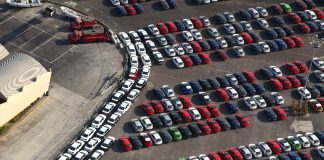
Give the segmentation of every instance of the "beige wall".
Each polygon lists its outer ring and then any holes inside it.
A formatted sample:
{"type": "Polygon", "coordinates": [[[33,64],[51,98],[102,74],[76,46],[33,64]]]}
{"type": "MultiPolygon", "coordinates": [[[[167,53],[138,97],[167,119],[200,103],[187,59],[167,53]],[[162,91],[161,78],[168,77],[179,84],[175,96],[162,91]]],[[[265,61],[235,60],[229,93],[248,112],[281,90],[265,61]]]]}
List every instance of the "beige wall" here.
{"type": "Polygon", "coordinates": [[[28,84],[23,87],[22,91],[7,98],[7,102],[0,104],[0,126],[4,125],[27,107],[38,98],[42,97],[45,92],[48,91],[51,76],[52,72],[47,72],[37,77],[36,81],[34,81],[28,84]]]}

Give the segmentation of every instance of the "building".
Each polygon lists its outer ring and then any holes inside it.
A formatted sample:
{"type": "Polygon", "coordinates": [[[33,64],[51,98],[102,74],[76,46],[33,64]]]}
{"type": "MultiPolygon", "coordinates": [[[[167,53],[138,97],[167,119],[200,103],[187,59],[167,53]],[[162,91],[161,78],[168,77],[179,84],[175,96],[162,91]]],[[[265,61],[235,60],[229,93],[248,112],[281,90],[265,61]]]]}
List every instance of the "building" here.
{"type": "Polygon", "coordinates": [[[39,98],[43,96],[48,90],[51,76],[51,71],[47,71],[40,63],[33,58],[28,55],[20,53],[9,54],[9,53],[0,43],[0,126],[4,125],[39,98]]]}

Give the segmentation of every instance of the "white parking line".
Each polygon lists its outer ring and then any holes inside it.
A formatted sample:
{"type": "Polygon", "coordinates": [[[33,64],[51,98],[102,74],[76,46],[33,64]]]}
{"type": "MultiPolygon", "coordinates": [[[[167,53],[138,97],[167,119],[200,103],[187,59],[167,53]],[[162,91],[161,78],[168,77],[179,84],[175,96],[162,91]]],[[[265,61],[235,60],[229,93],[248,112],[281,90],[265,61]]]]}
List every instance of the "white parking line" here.
{"type": "Polygon", "coordinates": [[[10,17],[1,22],[0,23],[0,24],[4,23],[9,20],[13,18],[13,16],[10,17]]]}
{"type": "Polygon", "coordinates": [[[25,33],[32,28],[34,27],[32,25],[31,27],[27,29],[21,33],[12,38],[13,39],[14,39],[25,33]]]}
{"type": "Polygon", "coordinates": [[[51,37],[51,38],[45,41],[38,46],[34,49],[30,52],[33,52],[42,46],[46,43],[53,39],[55,37],[51,37]]]}
{"type": "Polygon", "coordinates": [[[39,32],[37,35],[31,38],[27,41],[23,43],[20,47],[24,46],[26,44],[41,34],[45,32],[39,32]]]}
{"type": "Polygon", "coordinates": [[[298,53],[290,51],[284,51],[286,52],[297,55],[299,55],[307,57],[313,57],[311,55],[301,54],[303,53],[298,53]]]}
{"type": "Polygon", "coordinates": [[[57,60],[61,58],[63,56],[68,52],[76,47],[77,46],[72,46],[72,47],[63,53],[58,57],[56,58],[52,61],[50,62],[53,63],[57,60]]]}

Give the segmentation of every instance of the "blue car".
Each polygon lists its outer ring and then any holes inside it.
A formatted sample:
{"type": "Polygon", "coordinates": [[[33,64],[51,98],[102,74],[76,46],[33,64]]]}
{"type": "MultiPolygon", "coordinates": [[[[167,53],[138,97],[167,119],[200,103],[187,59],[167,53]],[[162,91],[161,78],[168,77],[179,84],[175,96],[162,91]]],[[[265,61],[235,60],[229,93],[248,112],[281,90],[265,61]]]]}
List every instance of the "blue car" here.
{"type": "Polygon", "coordinates": [[[124,6],[120,5],[116,7],[118,13],[122,16],[127,16],[127,13],[128,15],[126,8],[125,10],[124,6]]]}
{"type": "Polygon", "coordinates": [[[236,90],[240,98],[246,97],[248,95],[245,89],[243,89],[245,88],[239,85],[235,85],[233,88],[236,90]]]}
{"type": "Polygon", "coordinates": [[[260,42],[262,40],[259,34],[255,32],[249,31],[251,32],[248,32],[252,38],[253,40],[253,42],[260,42]]]}
{"type": "Polygon", "coordinates": [[[226,119],[230,125],[232,129],[242,128],[241,127],[240,122],[234,117],[227,117],[226,119]]]}
{"type": "Polygon", "coordinates": [[[266,117],[269,121],[277,121],[278,119],[277,115],[276,114],[273,110],[274,109],[267,109],[263,111],[265,112],[264,113],[266,117]]]}
{"type": "Polygon", "coordinates": [[[318,32],[320,30],[316,23],[312,21],[307,21],[306,24],[308,25],[312,32],[318,32]]]}
{"type": "Polygon", "coordinates": [[[260,71],[263,76],[267,78],[265,79],[270,79],[274,77],[274,74],[272,72],[269,68],[263,68],[265,69],[261,69],[260,71]]]}
{"type": "Polygon", "coordinates": [[[238,81],[238,83],[242,85],[243,84],[247,83],[248,82],[246,78],[243,73],[234,73],[234,75],[238,81]]]}
{"type": "Polygon", "coordinates": [[[239,11],[238,13],[242,18],[244,20],[249,20],[253,17],[251,15],[248,11],[244,10],[239,11]]]}
{"type": "Polygon", "coordinates": [[[226,78],[227,77],[216,77],[217,80],[220,84],[222,88],[225,88],[230,86],[230,84],[226,78]]]}
{"type": "Polygon", "coordinates": [[[181,89],[182,93],[187,94],[192,94],[193,92],[193,90],[191,86],[188,82],[181,82],[180,87],[180,91],[181,89]]]}
{"type": "Polygon", "coordinates": [[[303,22],[309,21],[310,19],[308,15],[304,12],[302,11],[298,11],[297,14],[299,16],[303,22]]]}
{"type": "Polygon", "coordinates": [[[271,28],[267,28],[266,27],[265,32],[267,35],[268,36],[272,39],[274,39],[278,38],[278,34],[272,29],[271,28]]]}
{"type": "Polygon", "coordinates": [[[238,112],[239,110],[238,111],[238,106],[235,104],[231,102],[225,102],[225,104],[224,104],[227,109],[233,114],[238,112]]]}
{"type": "Polygon", "coordinates": [[[284,30],[285,30],[285,31],[287,35],[287,36],[291,36],[295,34],[292,28],[288,26],[284,26],[280,27],[284,30]]]}
{"type": "Polygon", "coordinates": [[[273,16],[272,19],[274,23],[278,26],[283,26],[285,23],[282,17],[278,16],[273,16]]]}
{"type": "Polygon", "coordinates": [[[280,27],[275,27],[273,28],[276,33],[277,33],[279,38],[280,38],[286,37],[286,33],[285,30],[280,27]]]}
{"type": "Polygon", "coordinates": [[[216,78],[208,78],[207,80],[211,86],[213,90],[214,89],[220,88],[220,84],[217,80],[216,78]]]}
{"type": "Polygon", "coordinates": [[[286,155],[282,154],[278,156],[279,160],[292,160],[286,155]]]}
{"type": "Polygon", "coordinates": [[[165,98],[166,98],[166,96],[162,90],[161,88],[154,88],[153,91],[153,93],[157,96],[159,100],[161,100],[165,98]]]}
{"type": "Polygon", "coordinates": [[[255,43],[251,43],[249,46],[250,48],[253,52],[253,54],[261,54],[263,52],[261,46],[259,44],[255,43]]]}
{"type": "Polygon", "coordinates": [[[324,97],[324,85],[322,84],[316,84],[315,86],[319,91],[322,97],[323,95],[324,97]]]}
{"type": "Polygon", "coordinates": [[[243,85],[244,89],[246,90],[249,96],[251,96],[256,95],[256,91],[253,86],[252,84],[248,83],[244,84],[243,85]]]}
{"type": "Polygon", "coordinates": [[[201,59],[198,55],[199,54],[192,53],[194,54],[190,54],[189,56],[191,60],[192,60],[195,65],[199,65],[202,64],[202,60],[201,59]]]}
{"type": "Polygon", "coordinates": [[[144,12],[144,8],[140,5],[142,4],[136,3],[134,3],[133,6],[136,11],[137,14],[142,14],[144,12]]]}
{"type": "Polygon", "coordinates": [[[291,160],[303,160],[301,158],[297,153],[293,152],[289,152],[288,155],[291,160]]]}
{"type": "Polygon", "coordinates": [[[281,39],[275,39],[274,41],[276,42],[280,50],[284,50],[288,48],[288,47],[285,41],[281,39]]]}
{"type": "Polygon", "coordinates": [[[265,89],[261,84],[257,83],[252,83],[252,84],[255,89],[257,93],[257,94],[261,94],[265,92],[265,89]]]}
{"type": "Polygon", "coordinates": [[[173,9],[177,8],[177,5],[176,0],[167,0],[167,4],[168,3],[170,8],[173,9]]]}
{"type": "Polygon", "coordinates": [[[324,132],[322,131],[318,131],[314,132],[314,133],[318,138],[319,139],[321,144],[323,144],[324,142],[324,132]]]}
{"type": "Polygon", "coordinates": [[[176,26],[178,30],[178,31],[182,31],[186,30],[186,28],[183,21],[181,20],[175,20],[174,23],[176,26]]]}
{"type": "Polygon", "coordinates": [[[212,39],[208,39],[207,42],[209,44],[211,49],[216,50],[214,49],[219,49],[220,47],[216,40],[212,39]]]}
{"type": "Polygon", "coordinates": [[[194,93],[197,93],[203,91],[203,90],[201,86],[198,81],[190,81],[189,83],[192,88],[194,93]]]}
{"type": "Polygon", "coordinates": [[[269,40],[264,42],[269,45],[271,51],[278,51],[279,49],[278,45],[277,44],[274,40],[269,40]]]}

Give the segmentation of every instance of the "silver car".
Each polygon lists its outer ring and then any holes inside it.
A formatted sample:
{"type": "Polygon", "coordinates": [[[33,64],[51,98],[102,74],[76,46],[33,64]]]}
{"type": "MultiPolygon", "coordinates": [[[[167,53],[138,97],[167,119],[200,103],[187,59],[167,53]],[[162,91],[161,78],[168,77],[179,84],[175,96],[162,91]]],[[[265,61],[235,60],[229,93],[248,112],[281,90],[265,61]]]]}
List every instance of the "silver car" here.
{"type": "Polygon", "coordinates": [[[178,110],[183,108],[183,105],[181,101],[180,101],[178,97],[173,97],[170,99],[174,107],[174,108],[178,110]]]}
{"type": "Polygon", "coordinates": [[[161,102],[164,107],[167,111],[173,111],[174,109],[174,107],[172,103],[169,99],[162,99],[161,102]]]}
{"type": "Polygon", "coordinates": [[[136,119],[132,119],[131,122],[132,125],[135,131],[140,132],[142,132],[144,130],[143,127],[142,122],[141,124],[140,120],[136,119]]]}
{"type": "Polygon", "coordinates": [[[172,124],[173,124],[171,119],[169,115],[166,113],[161,113],[160,116],[161,121],[163,122],[165,126],[172,126],[172,124]]]}

